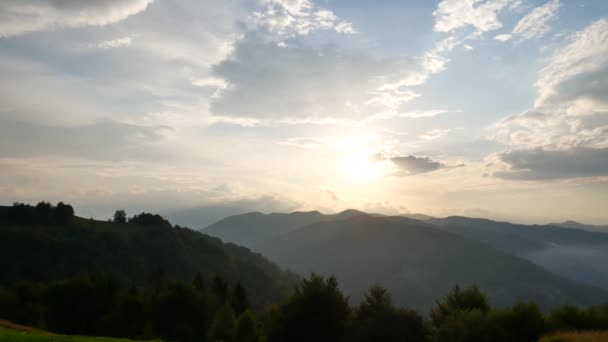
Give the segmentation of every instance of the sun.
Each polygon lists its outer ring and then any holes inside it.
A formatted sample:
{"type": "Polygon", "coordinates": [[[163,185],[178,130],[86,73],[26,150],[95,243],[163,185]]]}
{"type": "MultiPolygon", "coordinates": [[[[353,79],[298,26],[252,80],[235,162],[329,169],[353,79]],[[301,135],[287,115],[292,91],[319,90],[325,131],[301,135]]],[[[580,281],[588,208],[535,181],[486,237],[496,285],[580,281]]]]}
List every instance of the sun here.
{"type": "Polygon", "coordinates": [[[355,155],[350,155],[341,160],[340,165],[341,172],[353,181],[371,181],[380,178],[383,173],[383,163],[374,159],[371,154],[353,154],[355,155]]]}

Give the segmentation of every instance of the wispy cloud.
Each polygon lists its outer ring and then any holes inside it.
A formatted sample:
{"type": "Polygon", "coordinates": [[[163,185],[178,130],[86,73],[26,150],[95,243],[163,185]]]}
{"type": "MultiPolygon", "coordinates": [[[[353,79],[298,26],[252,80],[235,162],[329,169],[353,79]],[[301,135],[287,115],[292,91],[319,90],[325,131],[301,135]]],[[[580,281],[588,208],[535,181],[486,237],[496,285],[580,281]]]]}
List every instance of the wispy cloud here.
{"type": "Polygon", "coordinates": [[[129,36],[125,37],[115,39],[99,41],[99,42],[93,44],[89,44],[88,47],[93,48],[107,49],[121,47],[128,46],[132,45],[133,37],[129,36]]]}
{"type": "Polygon", "coordinates": [[[101,26],[117,22],[145,10],[153,0],[125,0],[73,1],[68,4],[60,1],[44,0],[3,0],[0,4],[0,37],[6,37],[18,35],[30,32],[65,27],[70,28],[90,26],[101,26]]]}
{"type": "Polygon", "coordinates": [[[255,27],[264,29],[272,33],[276,34],[281,38],[290,38],[298,35],[305,36],[315,31],[322,30],[333,30],[340,33],[349,34],[357,33],[351,23],[336,16],[332,11],[322,8],[308,0],[261,0],[264,5],[264,9],[256,12],[250,17],[255,27]]]}
{"type": "Polygon", "coordinates": [[[434,27],[435,31],[442,32],[450,32],[457,29],[471,26],[479,33],[491,31],[501,28],[502,24],[498,18],[498,13],[510,4],[515,2],[512,0],[468,0],[464,1],[460,0],[444,0],[439,3],[437,10],[433,14],[436,20],[434,27]]]}
{"type": "Polygon", "coordinates": [[[549,23],[556,18],[561,5],[559,0],[551,0],[543,5],[535,8],[518,22],[510,34],[505,34],[497,35],[494,39],[501,41],[507,41],[515,37],[520,42],[541,37],[548,33],[551,29],[549,23]]]}

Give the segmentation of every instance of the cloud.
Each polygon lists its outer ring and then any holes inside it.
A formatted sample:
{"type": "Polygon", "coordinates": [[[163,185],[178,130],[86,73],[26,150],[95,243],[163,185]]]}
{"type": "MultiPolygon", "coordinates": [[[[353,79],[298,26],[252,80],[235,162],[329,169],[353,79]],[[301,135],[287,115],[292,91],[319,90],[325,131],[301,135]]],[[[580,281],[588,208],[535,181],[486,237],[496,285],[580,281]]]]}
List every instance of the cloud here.
{"type": "Polygon", "coordinates": [[[192,80],[192,84],[199,87],[211,87],[223,89],[227,87],[227,83],[223,79],[214,77],[202,77],[204,78],[200,78],[192,80]]]}
{"type": "Polygon", "coordinates": [[[98,43],[88,45],[88,47],[93,48],[107,49],[114,48],[131,45],[133,38],[129,36],[125,37],[116,39],[99,41],[98,43]]]}
{"type": "Polygon", "coordinates": [[[499,155],[499,159],[508,165],[510,170],[495,172],[494,176],[506,179],[531,180],[546,180],[567,178],[608,176],[608,148],[598,149],[585,148],[581,147],[564,151],[546,150],[541,149],[517,150],[503,153],[499,155]]]}
{"type": "Polygon", "coordinates": [[[333,30],[340,33],[348,34],[357,33],[351,23],[340,18],[331,11],[320,7],[308,0],[261,0],[264,9],[253,13],[251,20],[256,28],[265,30],[276,35],[281,39],[290,38],[296,36],[305,36],[315,31],[322,30],[333,30]]]}
{"type": "Polygon", "coordinates": [[[0,37],[9,37],[35,31],[39,31],[57,28],[72,28],[90,26],[103,26],[123,20],[146,9],[153,0],[106,0],[84,1],[62,0],[3,0],[0,4],[0,37]]]}
{"type": "Polygon", "coordinates": [[[446,166],[439,162],[435,161],[428,157],[417,157],[413,155],[407,156],[400,156],[389,158],[405,175],[414,175],[419,174],[426,173],[438,170],[446,166]]]}
{"type": "Polygon", "coordinates": [[[606,102],[608,91],[608,83],[604,77],[608,66],[608,20],[600,19],[579,32],[573,34],[570,38],[570,43],[550,58],[547,66],[543,68],[536,86],[539,90],[539,97],[536,102],[536,106],[549,105],[557,101],[570,100],[574,97],[584,96],[588,95],[593,99],[606,102]],[[599,76],[594,79],[594,75],[599,76]]]}
{"type": "Polygon", "coordinates": [[[608,113],[608,21],[602,18],[571,36],[567,44],[558,50],[547,60],[547,64],[540,72],[539,77],[535,85],[539,92],[534,107],[520,114],[509,116],[496,125],[492,138],[514,149],[542,148],[548,150],[575,150],[580,147],[593,148],[603,148],[608,146],[608,122],[605,118],[608,113]]]}
{"type": "Polygon", "coordinates": [[[495,37],[496,40],[505,41],[509,40],[514,37],[518,38],[519,42],[541,37],[550,31],[549,22],[556,18],[556,16],[561,5],[559,0],[551,0],[543,5],[535,8],[518,22],[510,34],[503,34],[495,37]]]}
{"type": "Polygon", "coordinates": [[[164,132],[170,128],[157,126],[149,127],[126,124],[113,121],[104,121],[87,125],[67,127],[49,126],[39,124],[5,120],[0,120],[0,158],[7,157],[17,157],[21,158],[37,156],[67,156],[104,160],[134,160],[166,158],[167,154],[158,149],[157,144],[162,140],[164,132]]]}
{"type": "Polygon", "coordinates": [[[427,132],[423,135],[420,137],[424,140],[429,141],[435,140],[441,138],[451,132],[453,130],[450,128],[446,128],[442,129],[433,129],[427,132]]]}
{"type": "Polygon", "coordinates": [[[510,34],[502,34],[494,37],[495,40],[502,41],[507,41],[511,39],[512,37],[512,35],[510,34]]]}
{"type": "Polygon", "coordinates": [[[339,199],[339,198],[333,191],[329,190],[324,190],[323,193],[327,195],[329,198],[330,199],[334,201],[338,201],[339,199]]]}
{"type": "Polygon", "coordinates": [[[511,0],[444,0],[439,3],[437,10],[433,12],[435,19],[434,30],[440,32],[450,32],[460,28],[471,26],[479,33],[491,31],[501,28],[502,24],[497,17],[498,13],[508,5],[515,2],[511,0]]]}
{"type": "Polygon", "coordinates": [[[275,44],[262,42],[255,37],[249,36],[238,42],[232,54],[225,60],[213,67],[215,76],[226,81],[227,86],[211,104],[210,110],[217,116],[295,121],[304,120],[309,122],[335,118],[364,119],[380,113],[388,113],[393,116],[398,115],[402,104],[417,96],[414,92],[386,86],[407,78],[421,70],[420,63],[413,57],[396,57],[380,59],[362,54],[349,53],[334,48],[314,49],[301,46],[289,47],[280,47],[275,44]]]}

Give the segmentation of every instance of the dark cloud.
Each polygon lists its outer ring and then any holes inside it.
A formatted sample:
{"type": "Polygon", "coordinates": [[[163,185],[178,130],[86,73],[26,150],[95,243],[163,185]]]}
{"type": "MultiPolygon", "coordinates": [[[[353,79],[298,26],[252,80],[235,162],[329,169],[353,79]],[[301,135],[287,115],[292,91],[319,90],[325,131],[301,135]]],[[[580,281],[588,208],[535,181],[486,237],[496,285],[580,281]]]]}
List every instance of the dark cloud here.
{"type": "Polygon", "coordinates": [[[135,159],[154,159],[167,156],[156,149],[147,148],[161,141],[163,129],[168,131],[169,127],[157,126],[148,127],[121,123],[113,121],[103,121],[88,125],[67,127],[59,127],[5,120],[0,120],[0,157],[24,157],[57,155],[62,156],[81,157],[89,159],[112,160],[135,159]]]}
{"type": "Polygon", "coordinates": [[[447,166],[439,162],[435,161],[428,157],[417,157],[413,155],[403,156],[393,157],[389,159],[401,170],[406,174],[411,175],[432,172],[447,166]]]}
{"type": "Polygon", "coordinates": [[[519,150],[507,152],[500,155],[500,159],[510,166],[510,171],[495,172],[494,176],[506,179],[531,180],[542,180],[585,177],[589,177],[604,176],[608,175],[608,148],[599,149],[585,148],[575,148],[566,151],[537,149],[525,150],[519,150]]]}

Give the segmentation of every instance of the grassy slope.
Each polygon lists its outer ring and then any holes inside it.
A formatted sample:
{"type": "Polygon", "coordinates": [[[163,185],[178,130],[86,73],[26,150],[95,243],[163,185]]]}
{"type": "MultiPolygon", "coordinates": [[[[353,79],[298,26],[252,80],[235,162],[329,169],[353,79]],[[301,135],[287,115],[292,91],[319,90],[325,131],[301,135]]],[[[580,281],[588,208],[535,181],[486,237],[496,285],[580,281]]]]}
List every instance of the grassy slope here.
{"type": "Polygon", "coordinates": [[[603,332],[567,332],[555,334],[550,335],[542,338],[539,342],[604,342],[608,341],[608,330],[603,332]]]}
{"type": "Polygon", "coordinates": [[[35,330],[25,329],[27,330],[17,330],[1,327],[0,328],[0,341],[7,342],[74,342],[127,342],[132,340],[101,337],[70,336],[68,335],[57,335],[35,330]]]}

